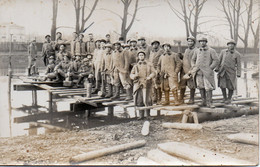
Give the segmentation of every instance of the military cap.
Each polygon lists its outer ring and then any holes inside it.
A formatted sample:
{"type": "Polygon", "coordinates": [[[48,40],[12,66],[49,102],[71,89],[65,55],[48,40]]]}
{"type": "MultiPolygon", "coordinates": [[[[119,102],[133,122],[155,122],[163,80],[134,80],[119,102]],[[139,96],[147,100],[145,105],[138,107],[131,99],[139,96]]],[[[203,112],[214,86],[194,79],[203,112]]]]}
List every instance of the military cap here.
{"type": "Polygon", "coordinates": [[[115,41],[117,42],[113,43],[113,45],[118,44],[121,46],[121,42],[119,41],[115,41]]]}
{"type": "Polygon", "coordinates": [[[199,42],[204,41],[208,42],[207,39],[208,38],[203,37],[198,40],[199,42]]]}
{"type": "Polygon", "coordinates": [[[138,41],[143,40],[145,40],[145,37],[140,37],[138,40],[138,41]]]}
{"type": "Polygon", "coordinates": [[[45,38],[50,37],[52,37],[50,35],[46,35],[45,38]]]}
{"type": "Polygon", "coordinates": [[[61,32],[57,32],[56,34],[63,34],[61,32]]]}
{"type": "Polygon", "coordinates": [[[100,42],[100,40],[96,40],[95,43],[100,42]]]}
{"type": "Polygon", "coordinates": [[[168,45],[171,49],[171,45],[169,43],[165,43],[161,46],[164,47],[166,45],[168,45]]]}
{"type": "Polygon", "coordinates": [[[84,34],[82,33],[80,33],[79,36],[83,36],[84,38],[84,34]]]}
{"type": "Polygon", "coordinates": [[[146,53],[143,51],[139,51],[137,54],[138,57],[140,53],[143,53],[146,57],[146,53]]]}
{"type": "Polygon", "coordinates": [[[132,42],[136,42],[137,44],[137,40],[135,39],[130,39],[130,44],[132,42]]]}
{"type": "Polygon", "coordinates": [[[106,43],[106,40],[105,39],[101,39],[100,42],[102,42],[106,43]]]}
{"type": "Polygon", "coordinates": [[[123,47],[130,47],[130,45],[126,43],[122,44],[123,47]]]}
{"type": "Polygon", "coordinates": [[[110,36],[110,34],[106,34],[105,37],[110,36]]]}
{"type": "Polygon", "coordinates": [[[157,40],[153,40],[151,43],[152,46],[154,43],[158,43],[160,46],[160,42],[157,40]]]}
{"type": "Polygon", "coordinates": [[[187,41],[190,39],[194,41],[195,43],[196,41],[196,40],[193,36],[189,36],[188,38],[187,36],[187,41]]]}
{"type": "Polygon", "coordinates": [[[236,44],[235,40],[231,39],[231,40],[227,42],[227,45],[231,43],[233,43],[235,46],[236,44]]]}
{"type": "Polygon", "coordinates": [[[112,48],[112,45],[110,44],[106,44],[103,46],[112,48]]]}

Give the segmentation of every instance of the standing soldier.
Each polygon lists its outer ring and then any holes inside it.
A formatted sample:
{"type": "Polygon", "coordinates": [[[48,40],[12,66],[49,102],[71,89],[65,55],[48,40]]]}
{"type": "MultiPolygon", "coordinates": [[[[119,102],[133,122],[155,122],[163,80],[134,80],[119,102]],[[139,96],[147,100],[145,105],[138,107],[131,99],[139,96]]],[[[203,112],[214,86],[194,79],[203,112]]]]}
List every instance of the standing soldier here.
{"type": "Polygon", "coordinates": [[[132,99],[132,95],[130,91],[131,87],[131,82],[129,76],[129,69],[128,56],[128,52],[123,50],[121,47],[121,43],[119,41],[115,43],[114,42],[115,49],[112,55],[112,67],[113,77],[115,89],[115,93],[112,99],[116,99],[120,98],[120,84],[122,84],[124,89],[126,89],[127,93],[127,96],[125,100],[130,100],[132,99]]]}
{"type": "Polygon", "coordinates": [[[178,74],[180,71],[182,64],[178,54],[171,51],[171,45],[167,43],[166,43],[161,46],[164,48],[164,52],[160,57],[158,62],[157,71],[161,77],[162,89],[164,91],[165,95],[165,103],[164,101],[163,105],[168,105],[170,104],[169,95],[169,91],[171,90],[173,94],[175,102],[174,104],[177,105],[179,105],[178,96],[178,74]]]}
{"type": "Polygon", "coordinates": [[[142,37],[137,40],[140,42],[139,49],[138,51],[142,51],[145,52],[146,56],[146,59],[149,60],[150,53],[150,49],[151,50],[149,46],[147,45],[146,40],[144,37],[142,37]]]}
{"type": "Polygon", "coordinates": [[[92,54],[93,55],[95,48],[95,42],[93,36],[93,34],[91,33],[88,34],[89,38],[89,39],[86,43],[87,53],[92,54]]]}
{"type": "Polygon", "coordinates": [[[44,63],[44,64],[46,67],[49,63],[49,59],[52,55],[54,58],[55,61],[55,51],[53,47],[53,43],[51,41],[51,37],[50,35],[46,35],[45,37],[46,41],[43,43],[42,50],[42,56],[44,63]]]}
{"type": "Polygon", "coordinates": [[[72,36],[73,34],[73,39],[70,43],[71,49],[71,54],[73,61],[75,57],[74,49],[76,41],[77,43],[78,37],[78,33],[77,32],[73,32],[72,36]]]}
{"type": "MultiPolygon", "coordinates": [[[[141,107],[146,106],[152,106],[152,79],[155,75],[155,71],[152,64],[146,61],[145,58],[145,52],[141,51],[142,52],[138,52],[138,59],[139,59],[138,63],[134,66],[130,74],[130,78],[133,80],[134,84],[134,100],[135,106],[141,107]]],[[[142,119],[144,116],[144,112],[145,111],[141,110],[139,112],[139,118],[137,119],[142,119]]],[[[147,114],[147,117],[150,117],[150,111],[148,110],[146,110],[147,114]]]]}
{"type": "Polygon", "coordinates": [[[186,88],[186,86],[188,86],[190,90],[190,98],[188,104],[194,104],[195,88],[196,88],[195,83],[192,77],[191,76],[191,71],[192,67],[191,64],[191,60],[195,50],[196,50],[195,46],[196,42],[196,39],[192,36],[188,37],[187,40],[188,47],[185,51],[183,58],[183,64],[182,69],[184,73],[184,77],[186,74],[187,78],[183,77],[179,79],[181,79],[180,84],[181,89],[180,92],[180,103],[183,104],[184,102],[184,96],[186,88]]]}
{"type": "Polygon", "coordinates": [[[196,84],[197,88],[199,88],[202,100],[201,104],[198,105],[202,106],[207,106],[211,108],[212,108],[216,107],[212,104],[212,92],[215,88],[214,69],[218,66],[219,62],[219,60],[217,54],[215,50],[207,46],[207,38],[202,38],[199,40],[200,46],[200,48],[196,49],[194,52],[191,63],[193,67],[192,71],[193,77],[195,77],[196,84]]]}
{"type": "Polygon", "coordinates": [[[85,55],[86,57],[86,44],[83,40],[84,36],[85,35],[81,34],[80,33],[79,38],[77,42],[75,42],[74,53],[75,56],[80,56],[82,59],[85,55]]]}
{"type": "MultiPolygon", "coordinates": [[[[153,66],[154,69],[157,69],[158,63],[160,57],[163,53],[163,51],[164,50],[160,49],[160,42],[156,40],[155,40],[151,42],[152,48],[152,49],[150,53],[149,62],[151,62],[153,66]]],[[[156,71],[156,74],[154,78],[153,79],[153,102],[159,104],[160,104],[162,96],[161,86],[160,80],[160,76],[156,71]]]]}
{"type": "Polygon", "coordinates": [[[137,40],[133,39],[132,40],[131,38],[130,43],[129,55],[128,55],[129,57],[130,71],[137,62],[137,52],[138,54],[137,40]]]}
{"type": "Polygon", "coordinates": [[[54,42],[54,47],[57,52],[58,52],[61,44],[65,44],[65,40],[62,39],[62,33],[61,32],[57,32],[56,35],[56,40],[54,42]]]}
{"type": "Polygon", "coordinates": [[[112,87],[112,75],[111,71],[112,65],[112,46],[111,44],[107,44],[105,45],[106,51],[103,58],[102,66],[102,70],[101,74],[103,79],[102,78],[103,85],[102,83],[103,88],[102,91],[102,95],[108,98],[112,97],[113,92],[112,87]],[[106,85],[108,87],[108,91],[106,95],[105,93],[105,89],[106,85]]]}
{"type": "Polygon", "coordinates": [[[36,40],[34,40],[29,44],[28,49],[28,76],[31,76],[32,74],[36,74],[36,63],[37,51],[36,40]]]}
{"type": "Polygon", "coordinates": [[[234,40],[232,40],[227,43],[228,48],[221,51],[220,54],[219,59],[220,57],[220,63],[218,67],[215,71],[219,72],[218,73],[218,86],[221,88],[223,96],[223,102],[225,102],[227,104],[231,103],[233,92],[236,88],[237,87],[236,82],[236,77],[240,77],[241,75],[241,62],[240,58],[241,56],[239,52],[235,49],[236,43],[234,40]],[[228,98],[227,96],[226,89],[228,89],[228,98]]]}

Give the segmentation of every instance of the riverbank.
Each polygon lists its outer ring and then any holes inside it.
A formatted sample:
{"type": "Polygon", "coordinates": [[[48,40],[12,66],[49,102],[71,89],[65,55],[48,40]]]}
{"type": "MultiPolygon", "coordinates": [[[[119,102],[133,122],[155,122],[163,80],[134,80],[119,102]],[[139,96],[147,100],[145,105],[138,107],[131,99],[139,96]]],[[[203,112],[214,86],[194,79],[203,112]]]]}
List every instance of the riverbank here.
{"type": "Polygon", "coordinates": [[[150,121],[151,125],[150,130],[150,134],[147,136],[142,136],[140,132],[144,121],[139,121],[135,120],[130,122],[116,125],[111,125],[98,127],[80,131],[56,132],[43,135],[25,136],[21,136],[10,138],[0,138],[0,164],[5,165],[9,164],[16,165],[44,165],[48,164],[57,165],[69,165],[69,159],[73,156],[86,152],[103,148],[115,145],[122,144],[144,139],[148,143],[143,147],[102,157],[87,162],[81,163],[86,165],[95,164],[104,164],[109,165],[113,164],[118,165],[132,165],[136,164],[137,160],[140,156],[145,156],[149,150],[156,148],[158,143],[173,141],[177,141],[193,145],[230,156],[236,158],[253,162],[254,164],[258,163],[259,151],[257,146],[230,142],[225,135],[237,133],[253,133],[258,134],[259,128],[258,130],[259,114],[229,119],[202,123],[204,129],[200,131],[179,130],[173,129],[166,129],[161,126],[162,122],[170,121],[174,119],[170,116],[163,119],[158,119],[150,121]]]}

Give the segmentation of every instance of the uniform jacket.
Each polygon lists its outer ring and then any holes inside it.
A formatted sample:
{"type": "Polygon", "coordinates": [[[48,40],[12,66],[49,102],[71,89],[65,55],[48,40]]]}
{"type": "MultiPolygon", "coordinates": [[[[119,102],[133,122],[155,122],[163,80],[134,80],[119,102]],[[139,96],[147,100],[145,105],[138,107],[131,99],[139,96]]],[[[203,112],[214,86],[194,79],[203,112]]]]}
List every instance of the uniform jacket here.
{"type": "Polygon", "coordinates": [[[194,47],[192,48],[187,48],[185,51],[183,58],[183,69],[185,74],[189,72],[190,71],[192,67],[191,62],[192,57],[194,53],[194,51],[197,49],[194,47]]]}
{"type": "Polygon", "coordinates": [[[152,49],[150,53],[149,61],[152,63],[154,68],[157,69],[158,64],[160,56],[163,54],[163,50],[159,48],[156,50],[152,49]]]}
{"type": "Polygon", "coordinates": [[[74,49],[75,51],[75,44],[77,41],[77,39],[75,39],[70,42],[71,50],[71,55],[74,56],[75,54],[74,49]]]}
{"type": "Polygon", "coordinates": [[[30,56],[33,56],[33,59],[37,54],[37,48],[36,44],[30,43],[30,45],[28,47],[28,52],[30,56]]]}
{"type": "Polygon", "coordinates": [[[86,43],[86,47],[87,53],[89,53],[93,54],[93,53],[95,49],[95,44],[94,40],[90,41],[87,41],[86,43]]]}
{"type": "Polygon", "coordinates": [[[173,52],[169,51],[171,52],[166,52],[161,55],[158,62],[157,70],[161,75],[162,77],[165,73],[166,74],[171,77],[178,77],[178,73],[179,73],[182,66],[182,63],[177,53],[173,52]]]}
{"type": "Polygon", "coordinates": [[[131,47],[128,52],[128,60],[130,65],[132,66],[137,63],[137,57],[138,49],[136,46],[135,48],[131,47]]]}
{"type": "Polygon", "coordinates": [[[61,69],[64,73],[71,72],[72,62],[70,61],[64,62],[66,61],[62,61],[57,65],[56,66],[54,70],[54,71],[58,71],[56,70],[61,69]]]}
{"type": "Polygon", "coordinates": [[[70,59],[71,57],[70,53],[66,51],[61,51],[63,52],[59,51],[57,54],[56,60],[56,64],[58,64],[62,61],[64,56],[69,56],[70,59]]]}
{"type": "Polygon", "coordinates": [[[59,49],[61,44],[66,44],[66,41],[62,39],[56,39],[54,42],[54,48],[57,52],[59,49]]]}
{"type": "Polygon", "coordinates": [[[146,59],[149,60],[150,55],[151,47],[146,44],[144,46],[140,45],[138,49],[138,52],[142,51],[145,52],[146,56],[146,59]]]}
{"type": "Polygon", "coordinates": [[[217,71],[218,69],[218,75],[222,77],[226,73],[229,77],[231,81],[234,88],[236,87],[236,76],[239,75],[240,77],[241,73],[241,62],[240,57],[241,57],[240,53],[236,50],[232,51],[227,50],[229,49],[225,49],[221,51],[219,56],[220,62],[216,69],[217,71]]]}
{"type": "Polygon", "coordinates": [[[133,81],[134,85],[133,87],[134,101],[136,105],[137,101],[136,94],[139,89],[146,89],[146,94],[144,94],[142,95],[146,97],[144,103],[144,104],[148,104],[147,102],[148,100],[151,101],[152,93],[152,87],[153,89],[152,83],[152,79],[155,75],[155,70],[150,62],[146,61],[140,61],[135,65],[134,66],[132,70],[131,69],[130,77],[133,81]],[[146,78],[149,76],[151,78],[150,80],[146,80],[146,78]]]}
{"type": "Polygon", "coordinates": [[[102,70],[100,71],[103,71],[107,73],[108,75],[111,71],[112,67],[112,51],[108,53],[104,53],[104,55],[102,63],[102,70]]]}
{"type": "Polygon", "coordinates": [[[45,66],[48,64],[48,60],[47,60],[50,56],[54,56],[55,58],[55,53],[54,46],[53,42],[50,42],[50,43],[46,41],[43,43],[42,50],[42,56],[45,66]]]}
{"type": "Polygon", "coordinates": [[[201,48],[201,47],[195,50],[193,55],[191,63],[193,67],[192,66],[192,71],[193,77],[196,77],[196,73],[200,70],[203,74],[205,78],[206,77],[213,87],[215,88],[214,71],[215,67],[217,67],[219,63],[219,59],[215,50],[207,46],[205,48],[201,48]]]}
{"type": "Polygon", "coordinates": [[[78,73],[82,64],[83,64],[80,60],[76,60],[72,62],[71,71],[75,73],[78,73]]]}
{"type": "Polygon", "coordinates": [[[86,45],[86,43],[82,41],[77,41],[76,43],[75,41],[74,54],[77,55],[86,55],[87,51],[86,48],[87,50],[86,45]]]}
{"type": "Polygon", "coordinates": [[[92,74],[94,73],[93,66],[94,65],[90,62],[86,63],[88,64],[83,63],[80,67],[79,70],[79,72],[83,73],[87,73],[92,74]]]}
{"type": "Polygon", "coordinates": [[[101,47],[101,49],[95,49],[93,57],[93,61],[95,69],[96,72],[100,72],[102,68],[102,64],[103,58],[105,51],[105,49],[104,51],[101,47]]]}
{"type": "Polygon", "coordinates": [[[51,63],[53,64],[48,64],[47,67],[45,75],[46,74],[54,72],[54,69],[56,65],[54,64],[56,63],[51,63]]]}
{"type": "Polygon", "coordinates": [[[128,55],[128,51],[123,50],[121,49],[122,50],[117,51],[119,50],[114,50],[112,54],[112,71],[118,70],[118,71],[123,73],[127,73],[129,68],[128,55]]]}

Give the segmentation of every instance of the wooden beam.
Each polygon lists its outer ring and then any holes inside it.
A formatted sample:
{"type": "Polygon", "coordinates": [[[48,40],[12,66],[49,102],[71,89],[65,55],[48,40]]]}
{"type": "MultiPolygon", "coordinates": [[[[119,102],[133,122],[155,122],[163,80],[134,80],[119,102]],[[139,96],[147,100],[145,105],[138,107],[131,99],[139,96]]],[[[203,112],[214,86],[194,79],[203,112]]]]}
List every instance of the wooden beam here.
{"type": "Polygon", "coordinates": [[[258,135],[257,134],[245,133],[237,133],[239,134],[235,134],[227,135],[227,138],[235,142],[245,143],[246,144],[259,145],[258,135]]]}
{"type": "Polygon", "coordinates": [[[71,164],[72,163],[75,163],[89,160],[93,159],[107,155],[123,151],[144,146],[146,143],[146,141],[144,140],[140,140],[135,142],[124,144],[118,145],[106,148],[99,150],[92,151],[75,156],[70,159],[71,164]]]}
{"type": "Polygon", "coordinates": [[[184,123],[164,123],[161,125],[165,128],[172,128],[177,129],[192,130],[201,130],[203,126],[200,124],[184,123]]]}
{"type": "Polygon", "coordinates": [[[17,91],[22,91],[37,90],[42,90],[44,89],[40,88],[37,86],[30,84],[14,84],[13,87],[14,90],[17,91]]]}
{"type": "Polygon", "coordinates": [[[247,166],[255,165],[257,165],[253,163],[248,161],[236,159],[222,154],[204,149],[198,147],[183,143],[179,142],[170,142],[168,143],[158,144],[159,149],[171,155],[185,159],[192,161],[201,165],[236,165],[234,166],[241,165],[249,165],[247,166]]]}
{"type": "Polygon", "coordinates": [[[125,101],[121,100],[123,101],[118,101],[106,102],[102,103],[102,105],[107,106],[111,105],[115,105],[120,104],[128,103],[131,101],[125,101]]]}
{"type": "Polygon", "coordinates": [[[60,127],[48,124],[35,122],[30,122],[29,124],[33,126],[40,126],[45,128],[50,129],[57,131],[67,131],[69,130],[61,127],[60,127]]]}

